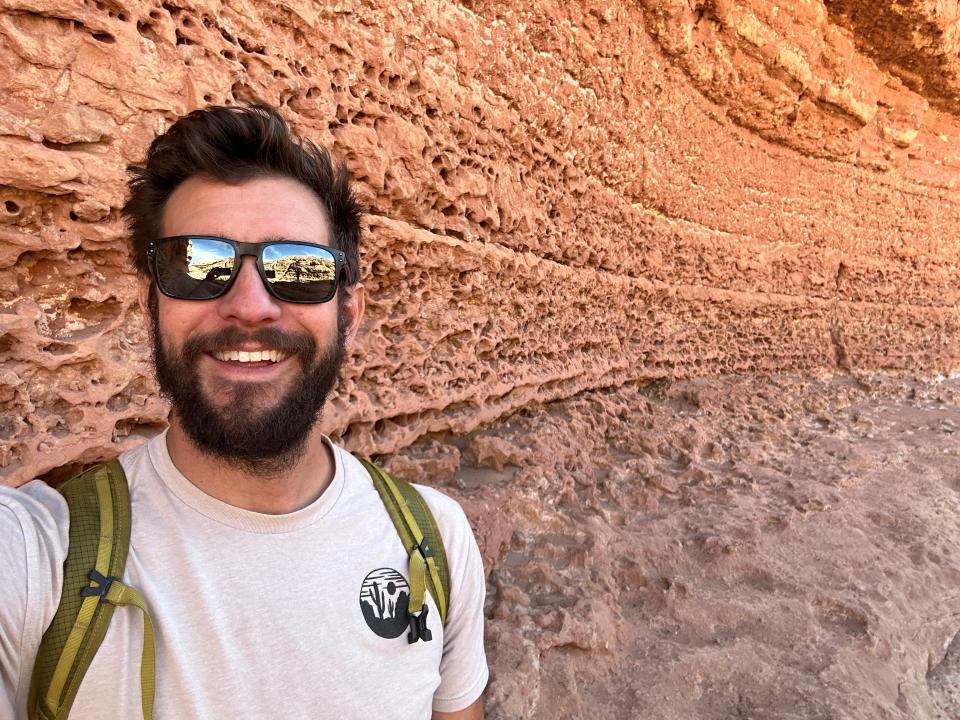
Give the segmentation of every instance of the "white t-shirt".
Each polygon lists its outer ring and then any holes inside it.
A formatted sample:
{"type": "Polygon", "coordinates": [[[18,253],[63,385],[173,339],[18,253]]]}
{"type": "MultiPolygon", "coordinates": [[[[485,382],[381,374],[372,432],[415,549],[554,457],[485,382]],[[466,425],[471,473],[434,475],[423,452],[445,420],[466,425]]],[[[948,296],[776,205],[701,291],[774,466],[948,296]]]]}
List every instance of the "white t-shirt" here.
{"type": "MultiPolygon", "coordinates": [[[[459,504],[434,490],[418,487],[435,516],[444,540],[450,571],[451,603],[445,628],[428,593],[430,642],[407,643],[406,621],[395,609],[407,582],[407,554],[366,470],[347,452],[333,445],[336,468],[330,487],[311,505],[286,515],[266,515],[234,507],[204,494],[173,466],[163,434],[120,457],[130,485],[132,516],[131,544],[122,582],[137,588],[146,599],[156,630],[157,689],[154,710],[156,720],[239,718],[270,720],[279,717],[320,719],[427,719],[433,710],[451,712],[467,707],[480,696],[489,677],[483,647],[484,572],[475,539],[459,504]]],[[[61,494],[36,480],[18,489],[0,489],[0,718],[25,719],[31,671],[40,641],[58,605],[68,538],[68,511],[61,494]]],[[[80,688],[70,720],[129,720],[141,717],[140,668],[143,628],[140,610],[118,606],[105,639],[80,688]]]]}

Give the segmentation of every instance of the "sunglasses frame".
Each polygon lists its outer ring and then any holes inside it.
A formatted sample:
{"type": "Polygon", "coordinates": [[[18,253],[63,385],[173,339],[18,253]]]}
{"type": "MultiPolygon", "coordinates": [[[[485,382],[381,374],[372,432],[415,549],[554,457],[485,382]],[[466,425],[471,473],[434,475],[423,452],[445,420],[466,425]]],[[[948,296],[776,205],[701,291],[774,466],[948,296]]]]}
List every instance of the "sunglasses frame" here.
{"type": "Polygon", "coordinates": [[[147,255],[157,286],[165,296],[180,300],[201,301],[217,299],[227,294],[236,280],[244,256],[255,257],[257,270],[262,282],[270,295],[279,301],[296,304],[322,304],[330,301],[337,293],[346,264],[346,256],[344,251],[317,243],[295,240],[273,240],[262,242],[243,242],[212,235],[179,235],[160,238],[150,242],[147,251],[147,255]],[[160,281],[157,260],[157,253],[161,244],[171,241],[182,241],[185,240],[209,240],[222,242],[234,247],[234,264],[229,278],[220,292],[209,298],[185,298],[166,291],[160,281]],[[266,276],[263,264],[263,250],[273,245],[300,245],[325,250],[332,255],[335,267],[335,277],[330,295],[321,300],[292,300],[281,297],[266,276]]]}

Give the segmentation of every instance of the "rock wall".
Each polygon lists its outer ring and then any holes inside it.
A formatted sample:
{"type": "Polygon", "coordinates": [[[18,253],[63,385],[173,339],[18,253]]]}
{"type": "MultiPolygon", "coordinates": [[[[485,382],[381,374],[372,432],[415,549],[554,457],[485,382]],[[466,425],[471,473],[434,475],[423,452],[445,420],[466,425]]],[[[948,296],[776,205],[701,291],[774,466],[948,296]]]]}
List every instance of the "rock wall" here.
{"type": "Polygon", "coordinates": [[[465,433],[524,407],[596,389],[667,379],[751,371],[910,369],[937,374],[960,366],[955,205],[960,151],[955,9],[950,3],[859,0],[635,0],[631,2],[538,0],[278,2],[220,1],[0,0],[0,479],[12,485],[111,455],[162,428],[167,407],[157,399],[118,210],[124,196],[125,166],[139,161],[152,138],[176,117],[203,104],[262,100],[279,105],[298,129],[348,161],[368,209],[364,275],[371,301],[361,340],[323,422],[351,449],[389,454],[431,433],[465,433]]]}

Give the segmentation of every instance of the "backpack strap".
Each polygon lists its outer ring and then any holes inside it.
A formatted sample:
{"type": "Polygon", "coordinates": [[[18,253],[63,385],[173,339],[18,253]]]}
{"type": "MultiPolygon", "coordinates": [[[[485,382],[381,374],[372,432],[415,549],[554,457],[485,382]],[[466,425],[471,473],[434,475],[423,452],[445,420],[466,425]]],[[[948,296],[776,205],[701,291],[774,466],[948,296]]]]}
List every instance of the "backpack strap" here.
{"type": "Polygon", "coordinates": [[[28,705],[29,720],[66,720],[81,682],[104,638],[116,605],[132,605],[144,612],[144,639],[141,663],[141,687],[144,720],[151,720],[155,685],[155,655],[153,627],[142,598],[137,591],[121,582],[129,545],[131,521],[129,491],[122,467],[115,461],[97,466],[68,481],[61,489],[70,511],[69,546],[64,565],[63,585],[60,603],[52,621],[43,636],[32,674],[28,705]]]}
{"type": "Polygon", "coordinates": [[[409,483],[391,477],[374,463],[361,459],[372,480],[409,556],[408,568],[411,590],[408,605],[408,620],[410,628],[408,642],[413,643],[419,640],[429,641],[433,638],[426,624],[428,606],[424,603],[426,589],[433,595],[441,616],[441,623],[445,623],[449,605],[450,588],[448,567],[443,541],[434,517],[421,494],[409,483]]]}

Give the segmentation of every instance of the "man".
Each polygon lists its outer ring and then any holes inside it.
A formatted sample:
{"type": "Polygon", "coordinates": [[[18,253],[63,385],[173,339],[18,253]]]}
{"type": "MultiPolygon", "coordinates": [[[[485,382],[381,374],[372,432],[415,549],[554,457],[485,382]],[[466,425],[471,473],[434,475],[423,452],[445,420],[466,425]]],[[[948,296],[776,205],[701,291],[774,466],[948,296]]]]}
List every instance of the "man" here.
{"type": "MultiPolygon", "coordinates": [[[[292,136],[281,117],[267,107],[201,109],[181,119],[152,143],[144,168],[135,169],[125,213],[130,222],[135,266],[140,277],[140,301],[151,332],[157,379],[172,405],[169,431],[120,457],[130,488],[133,529],[123,582],[143,594],[156,630],[156,719],[192,718],[482,718],[481,694],[488,678],[483,645],[484,574],[474,538],[459,505],[435,491],[421,488],[440,528],[449,561],[451,605],[444,625],[428,595],[429,642],[408,643],[395,609],[407,587],[407,553],[362,464],[320,434],[316,420],[360,325],[365,303],[359,268],[359,212],[343,168],[333,167],[325,151],[292,136]]],[[[59,602],[68,537],[68,511],[60,494],[36,480],[17,490],[0,490],[0,718],[25,718],[30,677],[38,646],[59,602]]],[[[120,607],[78,692],[70,718],[128,720],[141,716],[140,667],[144,623],[138,610],[120,607]]]]}

